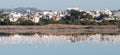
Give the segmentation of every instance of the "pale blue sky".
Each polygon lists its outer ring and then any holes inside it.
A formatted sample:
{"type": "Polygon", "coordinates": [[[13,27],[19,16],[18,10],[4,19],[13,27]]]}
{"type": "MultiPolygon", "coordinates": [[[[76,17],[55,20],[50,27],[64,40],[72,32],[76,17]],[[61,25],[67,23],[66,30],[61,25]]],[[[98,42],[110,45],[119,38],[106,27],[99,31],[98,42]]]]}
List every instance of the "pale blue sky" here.
{"type": "Polygon", "coordinates": [[[102,9],[107,8],[112,10],[117,9],[115,10],[119,9],[120,1],[120,0],[0,0],[0,8],[7,8],[22,7],[33,7],[41,9],[48,9],[46,10],[50,9],[54,10],[52,9],[65,9],[69,7],[77,7],[87,10],[98,9],[102,9]]]}

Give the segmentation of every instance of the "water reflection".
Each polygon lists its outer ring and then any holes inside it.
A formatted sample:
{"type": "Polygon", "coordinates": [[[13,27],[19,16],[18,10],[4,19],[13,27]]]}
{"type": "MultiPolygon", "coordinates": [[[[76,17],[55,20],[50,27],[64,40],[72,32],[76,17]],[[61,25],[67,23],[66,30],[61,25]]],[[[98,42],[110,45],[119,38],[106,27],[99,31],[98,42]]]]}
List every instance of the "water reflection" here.
{"type": "Polygon", "coordinates": [[[119,44],[120,42],[120,34],[113,35],[115,34],[110,35],[106,34],[83,34],[69,35],[46,35],[40,34],[34,33],[36,34],[26,35],[17,34],[11,35],[7,35],[3,36],[5,35],[0,36],[0,45],[13,44],[42,44],[40,43],[45,44],[61,44],[65,42],[68,43],[76,43],[89,42],[102,43],[106,43],[115,44],[115,43],[119,44]]]}

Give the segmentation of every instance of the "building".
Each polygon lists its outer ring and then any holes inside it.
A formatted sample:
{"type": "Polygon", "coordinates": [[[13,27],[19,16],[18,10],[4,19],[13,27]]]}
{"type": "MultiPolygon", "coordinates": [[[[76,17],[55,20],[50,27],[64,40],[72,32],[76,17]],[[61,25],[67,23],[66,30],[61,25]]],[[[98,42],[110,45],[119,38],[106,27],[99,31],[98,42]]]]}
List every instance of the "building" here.
{"type": "Polygon", "coordinates": [[[99,12],[102,14],[109,14],[107,15],[112,16],[112,12],[111,11],[107,9],[104,9],[99,12]]]}
{"type": "Polygon", "coordinates": [[[79,8],[67,8],[67,11],[73,10],[80,11],[80,12],[85,11],[79,8]]]}
{"type": "Polygon", "coordinates": [[[33,19],[32,20],[33,22],[37,23],[41,20],[39,19],[43,17],[43,16],[44,15],[39,12],[36,12],[34,15],[33,19]]]}
{"type": "Polygon", "coordinates": [[[9,15],[9,18],[11,22],[15,22],[20,18],[22,17],[22,14],[12,11],[9,15]]]}
{"type": "Polygon", "coordinates": [[[96,9],[91,12],[93,14],[90,14],[94,17],[93,18],[101,16],[100,15],[100,10],[96,9]]]}
{"type": "Polygon", "coordinates": [[[105,18],[103,19],[109,21],[112,20],[116,20],[116,19],[112,17],[110,18],[105,18]]]}
{"type": "Polygon", "coordinates": [[[115,11],[117,12],[113,12],[113,17],[117,19],[115,20],[120,20],[120,11],[115,11]]]}

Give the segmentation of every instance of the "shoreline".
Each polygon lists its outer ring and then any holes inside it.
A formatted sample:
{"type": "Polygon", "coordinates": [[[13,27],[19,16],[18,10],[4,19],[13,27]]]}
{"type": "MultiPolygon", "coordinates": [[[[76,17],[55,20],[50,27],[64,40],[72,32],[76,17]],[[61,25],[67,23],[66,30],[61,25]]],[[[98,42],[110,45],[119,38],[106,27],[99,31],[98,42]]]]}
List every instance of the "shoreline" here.
{"type": "Polygon", "coordinates": [[[37,30],[50,29],[50,30],[53,29],[53,30],[56,29],[64,29],[62,30],[67,29],[120,29],[120,27],[119,27],[115,25],[72,25],[58,24],[50,24],[46,25],[38,26],[33,25],[35,26],[27,26],[13,25],[4,25],[0,26],[0,30],[37,30]]]}
{"type": "Polygon", "coordinates": [[[120,31],[119,27],[118,27],[114,25],[99,25],[101,26],[95,25],[70,25],[56,24],[48,24],[50,25],[36,26],[19,26],[13,25],[15,26],[11,25],[13,26],[0,26],[0,32],[1,34],[8,33],[12,34],[23,33],[34,33],[49,34],[54,34],[58,35],[65,34],[74,34],[89,33],[109,33],[107,34],[112,33],[120,33],[120,31]]]}

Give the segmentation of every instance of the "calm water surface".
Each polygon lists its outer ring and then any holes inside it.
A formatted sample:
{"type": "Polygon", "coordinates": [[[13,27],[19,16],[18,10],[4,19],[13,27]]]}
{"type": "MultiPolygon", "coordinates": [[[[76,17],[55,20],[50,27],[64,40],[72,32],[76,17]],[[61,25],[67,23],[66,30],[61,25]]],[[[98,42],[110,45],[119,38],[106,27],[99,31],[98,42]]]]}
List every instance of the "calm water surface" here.
{"type": "Polygon", "coordinates": [[[0,35],[0,55],[120,55],[120,34],[99,34],[101,33],[97,34],[85,34],[63,35],[46,35],[40,34],[34,33],[36,34],[26,35],[21,35],[17,34],[11,35],[0,35]]]}

